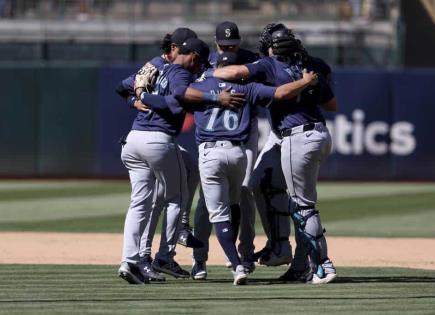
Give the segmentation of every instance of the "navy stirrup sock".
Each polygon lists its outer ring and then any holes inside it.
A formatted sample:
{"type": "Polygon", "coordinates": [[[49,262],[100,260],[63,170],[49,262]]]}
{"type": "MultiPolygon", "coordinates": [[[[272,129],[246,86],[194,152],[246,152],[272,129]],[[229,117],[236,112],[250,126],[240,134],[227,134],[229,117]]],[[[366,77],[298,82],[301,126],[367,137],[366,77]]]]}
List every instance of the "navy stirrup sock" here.
{"type": "Polygon", "coordinates": [[[237,240],[238,235],[241,222],[241,209],[238,203],[230,206],[231,212],[231,225],[233,229],[233,243],[235,244],[237,240]]]}
{"type": "Polygon", "coordinates": [[[220,244],[231,263],[234,271],[237,266],[241,264],[233,239],[234,239],[234,234],[233,229],[229,221],[214,223],[215,228],[217,237],[220,244]]]}

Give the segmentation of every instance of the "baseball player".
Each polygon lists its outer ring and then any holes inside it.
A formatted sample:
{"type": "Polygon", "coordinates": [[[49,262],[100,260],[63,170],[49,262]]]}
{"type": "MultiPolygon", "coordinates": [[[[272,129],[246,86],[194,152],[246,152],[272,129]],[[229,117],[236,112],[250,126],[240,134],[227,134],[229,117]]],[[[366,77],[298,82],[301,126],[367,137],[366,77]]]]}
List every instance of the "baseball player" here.
{"type": "MultiPolygon", "coordinates": [[[[246,156],[243,144],[248,140],[253,111],[257,105],[267,106],[272,100],[281,101],[294,97],[311,84],[315,83],[317,76],[313,73],[304,73],[303,79],[275,88],[253,83],[245,85],[239,85],[212,78],[198,81],[190,85],[184,97],[184,102],[190,102],[189,94],[193,89],[205,93],[217,94],[222,90],[231,87],[232,92],[244,94],[246,98],[245,105],[237,112],[210,104],[200,107],[196,106],[191,108],[194,112],[195,123],[197,127],[196,132],[196,139],[199,146],[199,167],[202,187],[209,215],[210,222],[215,226],[217,237],[226,255],[232,264],[234,279],[234,285],[245,284],[247,277],[247,272],[240,260],[235,245],[235,230],[231,222],[232,208],[237,207],[240,201],[241,185],[245,176],[246,164],[246,156]]],[[[224,53],[222,60],[236,59],[236,54],[224,53]]]]}
{"type": "MultiPolygon", "coordinates": [[[[255,226],[255,204],[252,192],[248,187],[253,167],[258,152],[258,128],[256,112],[253,112],[249,138],[248,142],[244,145],[247,158],[247,166],[245,176],[242,184],[240,208],[237,207],[233,208],[232,221],[235,226],[238,226],[240,221],[240,227],[239,244],[238,249],[241,255],[242,263],[249,272],[254,271],[255,267],[253,256],[254,248],[255,226]]],[[[226,64],[244,64],[253,62],[259,59],[259,55],[246,49],[240,48],[241,39],[237,25],[233,22],[225,21],[217,25],[215,35],[216,51],[210,53],[209,60],[210,64],[216,69],[218,61],[221,65],[226,64]],[[225,52],[231,52],[236,59],[226,56],[227,60],[221,59],[225,52]]],[[[206,246],[199,248],[194,248],[193,255],[192,278],[196,280],[203,280],[207,278],[206,262],[208,258],[208,253],[209,245],[208,241],[211,234],[212,226],[208,219],[208,213],[206,208],[202,191],[200,191],[200,196],[195,213],[194,234],[206,246]]],[[[232,263],[227,260],[227,266],[230,267],[232,263]]]]}
{"type": "MultiPolygon", "coordinates": [[[[139,70],[137,74],[133,74],[123,81],[121,87],[121,93],[127,94],[127,98],[129,105],[139,110],[143,109],[143,104],[137,99],[141,92],[148,89],[153,86],[158,73],[162,69],[164,65],[173,62],[178,55],[179,47],[183,42],[189,38],[197,38],[196,33],[188,28],[178,28],[171,34],[167,34],[162,41],[161,47],[163,54],[154,58],[139,70]]],[[[186,169],[189,195],[186,209],[182,215],[180,232],[178,244],[188,247],[201,247],[204,245],[193,236],[189,223],[190,210],[193,199],[199,180],[199,174],[196,164],[196,159],[183,147],[179,146],[182,154],[186,169]]],[[[161,210],[162,200],[163,202],[161,185],[157,185],[161,192],[156,194],[156,208],[161,210]]],[[[149,244],[144,250],[149,251],[152,240],[146,236],[153,233],[144,233],[144,244],[149,244]]],[[[159,211],[155,211],[155,216],[152,221],[157,223],[160,214],[159,211]]],[[[150,226],[152,230],[156,226],[150,226]]]]}
{"type": "MultiPolygon", "coordinates": [[[[164,65],[173,62],[178,55],[179,49],[183,42],[189,38],[196,38],[197,36],[195,32],[187,28],[177,28],[172,34],[168,34],[164,37],[161,47],[163,51],[162,55],[154,58],[138,71],[139,75],[135,73],[131,75],[120,83],[117,89],[118,94],[125,98],[129,106],[143,111],[144,106],[137,97],[143,90],[149,90],[153,87],[159,71],[163,71],[164,65]],[[139,76],[141,81],[138,83],[139,76]]],[[[163,276],[155,272],[152,268],[151,246],[161,211],[164,207],[164,192],[163,187],[156,178],[155,190],[153,198],[153,205],[150,220],[148,220],[141,238],[139,255],[141,258],[141,267],[144,268],[144,272],[149,280],[164,280],[163,276]]],[[[183,148],[179,146],[184,163],[186,168],[188,189],[189,192],[186,209],[182,215],[182,226],[179,233],[178,243],[184,246],[193,247],[202,245],[199,241],[194,238],[189,228],[188,219],[191,205],[194,194],[199,181],[199,173],[197,169],[196,160],[183,148]]],[[[165,239],[161,238],[160,246],[165,247],[165,239]]]]}
{"type": "MultiPolygon", "coordinates": [[[[259,258],[259,263],[270,266],[292,263],[291,251],[291,247],[288,240],[290,233],[288,205],[286,194],[286,184],[280,163],[281,155],[281,141],[272,130],[267,141],[255,165],[251,182],[256,200],[257,205],[268,240],[266,247],[255,255],[255,259],[259,258]]],[[[303,280],[307,278],[306,274],[296,270],[307,270],[307,249],[302,246],[301,242],[297,242],[297,246],[295,250],[295,256],[291,268],[282,280],[303,280]]],[[[330,67],[321,59],[308,56],[303,46],[299,42],[297,46],[307,58],[315,61],[317,71],[324,77],[329,85],[331,71],[330,67]]],[[[276,24],[269,24],[264,30],[260,38],[260,51],[264,56],[268,56],[268,49],[270,46],[270,29],[274,28],[276,24]]],[[[291,45],[283,40],[281,45],[291,45]]]]}
{"type": "MultiPolygon", "coordinates": [[[[324,77],[320,76],[319,85],[308,89],[292,101],[292,106],[283,106],[276,101],[269,107],[273,131],[282,140],[281,147],[281,164],[290,198],[289,211],[295,225],[297,243],[301,243],[308,249],[311,264],[312,276],[308,281],[315,284],[331,282],[336,276],[336,271],[331,261],[328,257],[326,241],[318,212],[315,208],[317,200],[316,185],[320,164],[329,155],[331,147],[331,139],[322,114],[318,105],[327,110],[336,110],[336,100],[324,77]]],[[[294,81],[300,78],[303,66],[313,71],[320,68],[315,59],[306,57],[301,44],[287,28],[280,23],[266,27],[269,36],[265,38],[268,56],[257,62],[243,66],[233,66],[215,70],[214,76],[219,78],[230,79],[254,78],[271,85],[277,85],[294,81]]]]}
{"type": "MultiPolygon", "coordinates": [[[[152,268],[156,271],[165,273],[178,277],[189,277],[190,273],[182,269],[174,260],[175,250],[182,211],[186,208],[187,187],[186,173],[180,150],[174,141],[174,137],[180,132],[185,114],[182,110],[168,110],[139,111],[124,145],[122,151],[121,158],[129,173],[132,186],[132,193],[130,206],[126,216],[124,231],[124,241],[122,262],[118,274],[129,283],[139,284],[147,281],[139,254],[141,239],[146,223],[150,220],[156,180],[163,186],[165,213],[162,234],[165,246],[161,246],[152,264],[152,268]]],[[[193,81],[193,74],[199,71],[201,62],[207,58],[209,53],[208,46],[197,38],[189,38],[183,44],[173,64],[167,64],[159,74],[153,92],[159,95],[167,95],[173,93],[177,88],[182,89],[187,87],[189,83],[193,81]]]]}

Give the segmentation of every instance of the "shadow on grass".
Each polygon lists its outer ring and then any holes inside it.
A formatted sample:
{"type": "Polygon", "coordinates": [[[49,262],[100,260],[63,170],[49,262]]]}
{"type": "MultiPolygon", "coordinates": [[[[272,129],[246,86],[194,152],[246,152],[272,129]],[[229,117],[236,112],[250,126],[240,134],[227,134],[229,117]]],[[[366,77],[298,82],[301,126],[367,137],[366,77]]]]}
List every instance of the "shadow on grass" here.
{"type": "MultiPolygon", "coordinates": [[[[336,284],[367,283],[435,283],[435,277],[428,277],[406,276],[365,276],[363,277],[337,277],[332,283],[336,284]]],[[[249,278],[248,283],[250,285],[281,285],[302,284],[306,284],[301,282],[285,282],[281,281],[276,278],[249,278]]],[[[210,279],[202,283],[227,283],[231,281],[230,279],[226,280],[222,279],[210,279]]]]}
{"type": "MultiPolygon", "coordinates": [[[[364,297],[358,296],[322,296],[308,297],[280,296],[261,297],[255,296],[251,297],[241,296],[236,296],[230,297],[226,296],[222,297],[207,297],[207,301],[257,301],[280,300],[313,300],[317,301],[322,300],[396,300],[419,299],[434,299],[435,295],[420,295],[416,296],[385,296],[381,297],[371,296],[364,297]]],[[[137,298],[118,298],[96,299],[52,299],[16,300],[6,300],[0,301],[0,304],[19,303],[72,303],[76,302],[81,303],[85,302],[96,303],[100,302],[104,303],[111,302],[143,302],[148,301],[152,302],[157,301],[164,301],[168,302],[173,301],[198,301],[198,297],[177,297],[173,298],[163,297],[156,297],[149,298],[139,297],[137,298]]]]}
{"type": "Polygon", "coordinates": [[[371,277],[369,276],[367,277],[338,277],[333,283],[435,283],[435,277],[428,277],[406,276],[375,276],[371,277]]]}

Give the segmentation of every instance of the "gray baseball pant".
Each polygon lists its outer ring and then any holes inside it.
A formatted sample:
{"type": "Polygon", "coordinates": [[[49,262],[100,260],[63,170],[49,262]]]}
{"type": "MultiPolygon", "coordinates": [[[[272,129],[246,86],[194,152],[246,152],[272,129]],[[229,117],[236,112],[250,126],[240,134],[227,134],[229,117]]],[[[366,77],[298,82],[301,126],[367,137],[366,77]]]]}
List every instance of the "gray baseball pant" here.
{"type": "MultiPolygon", "coordinates": [[[[239,237],[239,243],[238,250],[242,257],[242,260],[249,260],[254,251],[255,225],[255,203],[253,194],[249,184],[256,157],[258,153],[258,122],[256,118],[251,121],[251,130],[248,141],[245,146],[247,162],[246,170],[242,185],[240,202],[241,214],[241,223],[239,237]]],[[[212,225],[207,217],[209,217],[202,190],[200,190],[200,197],[195,211],[194,224],[194,236],[204,243],[204,247],[193,249],[193,258],[197,261],[208,261],[209,239],[212,229],[212,225]]]]}
{"type": "MultiPolygon", "coordinates": [[[[141,239],[140,252],[140,257],[147,261],[151,255],[151,248],[157,225],[162,211],[164,207],[164,191],[162,186],[157,179],[156,182],[151,218],[146,226],[141,239]]],[[[195,193],[199,182],[199,172],[197,162],[193,156],[184,148],[178,144],[186,170],[188,193],[186,206],[181,218],[181,224],[188,224],[189,222],[190,211],[195,193]]],[[[165,246],[163,237],[160,241],[160,248],[165,246]]]]}
{"type": "Polygon", "coordinates": [[[186,172],[179,148],[175,143],[173,137],[162,132],[131,130],[122,149],[121,158],[129,173],[132,189],[130,206],[127,212],[124,228],[124,237],[122,261],[133,263],[138,263],[140,259],[139,253],[141,244],[141,239],[147,224],[150,220],[152,215],[156,178],[163,187],[164,195],[164,206],[166,210],[163,222],[162,237],[164,245],[160,247],[157,258],[167,261],[172,260],[175,254],[175,250],[182,211],[186,208],[187,195],[186,172]]]}
{"type": "Polygon", "coordinates": [[[297,270],[303,270],[307,266],[298,266],[298,264],[305,265],[307,261],[299,255],[306,255],[307,248],[300,244],[301,240],[308,235],[315,240],[319,257],[321,261],[327,257],[327,246],[325,237],[323,235],[323,228],[320,221],[320,216],[314,212],[317,199],[317,193],[316,188],[319,170],[321,164],[331,152],[331,136],[326,126],[322,123],[316,123],[313,130],[303,132],[303,126],[299,126],[292,129],[292,135],[283,138],[281,152],[281,162],[289,194],[292,200],[291,209],[292,213],[297,213],[300,217],[304,218],[304,233],[296,233],[297,248],[295,254],[295,258],[292,267],[297,270]]]}
{"type": "Polygon", "coordinates": [[[199,147],[199,165],[201,185],[209,215],[209,221],[212,223],[231,221],[231,205],[240,203],[241,184],[242,185],[246,167],[246,156],[244,148],[238,145],[234,145],[229,141],[216,141],[213,147],[207,147],[207,143],[202,143],[199,147]]]}

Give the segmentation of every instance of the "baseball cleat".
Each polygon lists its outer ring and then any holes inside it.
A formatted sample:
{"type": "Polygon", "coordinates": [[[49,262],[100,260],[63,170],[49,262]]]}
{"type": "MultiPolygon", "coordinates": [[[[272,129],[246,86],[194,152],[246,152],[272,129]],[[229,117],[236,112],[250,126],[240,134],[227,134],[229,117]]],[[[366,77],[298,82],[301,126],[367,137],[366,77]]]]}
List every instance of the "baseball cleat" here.
{"type": "Polygon", "coordinates": [[[247,278],[248,274],[247,274],[243,265],[238,265],[235,271],[232,271],[233,276],[234,278],[233,285],[243,285],[247,284],[247,278]]]}
{"type": "Polygon", "coordinates": [[[193,235],[191,227],[187,224],[186,224],[184,225],[183,225],[179,233],[179,237],[178,238],[177,243],[183,246],[193,248],[201,248],[204,246],[203,242],[198,239],[193,235]]]}
{"type": "Polygon", "coordinates": [[[207,276],[206,262],[204,261],[194,261],[191,272],[191,275],[194,280],[206,280],[207,276]]]}
{"type": "Polygon", "coordinates": [[[154,270],[152,266],[152,260],[150,259],[145,261],[139,265],[140,270],[144,278],[149,280],[150,281],[165,281],[165,277],[159,273],[154,270]]]}
{"type": "Polygon", "coordinates": [[[136,265],[126,262],[122,262],[118,272],[119,277],[120,277],[126,281],[131,284],[137,284],[142,285],[147,282],[148,282],[148,280],[144,278],[140,270],[136,265]]]}
{"type": "Polygon", "coordinates": [[[270,252],[271,250],[271,249],[267,247],[263,247],[262,249],[258,251],[253,254],[253,259],[254,261],[258,261],[260,258],[261,257],[266,254],[270,252]]]}
{"type": "Polygon", "coordinates": [[[311,267],[307,267],[307,269],[301,271],[295,270],[294,269],[290,267],[284,274],[279,277],[280,282],[281,281],[290,282],[303,282],[303,283],[311,281],[312,277],[311,267]]]}
{"type": "Polygon", "coordinates": [[[308,283],[315,284],[325,284],[333,281],[337,276],[336,270],[332,263],[332,262],[328,257],[319,267],[318,265],[318,270],[313,276],[310,282],[308,283]]]}
{"type": "Polygon", "coordinates": [[[245,261],[242,257],[242,264],[245,269],[245,272],[249,274],[254,272],[256,268],[255,263],[254,261],[248,260],[246,259],[245,261]]]}
{"type": "Polygon", "coordinates": [[[155,259],[152,264],[152,266],[155,271],[164,273],[172,276],[176,278],[186,278],[184,279],[190,278],[190,273],[187,271],[181,268],[177,262],[173,260],[169,262],[163,261],[159,259],[155,259]]]}
{"type": "Polygon", "coordinates": [[[293,259],[292,255],[279,255],[281,256],[276,255],[273,251],[270,251],[270,252],[264,255],[259,258],[258,262],[260,265],[273,266],[287,265],[291,263],[293,259]]]}
{"type": "Polygon", "coordinates": [[[333,281],[337,276],[337,274],[335,273],[330,273],[332,274],[327,274],[323,277],[321,278],[316,274],[314,274],[312,280],[308,282],[310,283],[313,284],[325,284],[333,281]]]}

